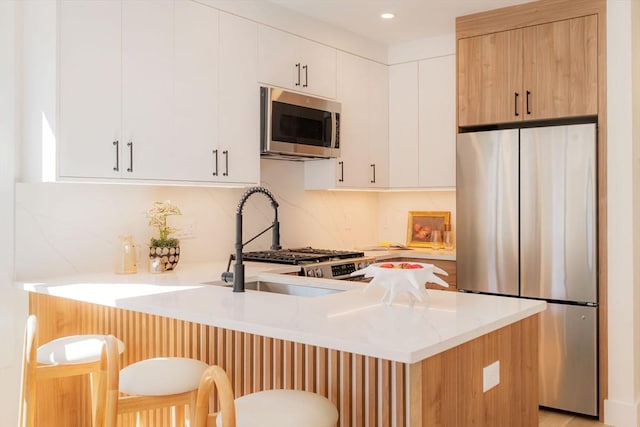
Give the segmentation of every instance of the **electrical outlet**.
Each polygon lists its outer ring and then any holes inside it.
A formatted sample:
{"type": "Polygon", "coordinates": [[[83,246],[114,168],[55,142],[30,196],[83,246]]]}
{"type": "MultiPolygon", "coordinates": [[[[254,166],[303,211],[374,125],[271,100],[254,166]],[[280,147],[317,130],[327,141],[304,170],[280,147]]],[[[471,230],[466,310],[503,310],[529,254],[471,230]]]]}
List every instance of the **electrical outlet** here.
{"type": "Polygon", "coordinates": [[[497,361],[483,368],[483,392],[486,392],[491,389],[498,385],[500,381],[500,363],[501,362],[497,361]]]}

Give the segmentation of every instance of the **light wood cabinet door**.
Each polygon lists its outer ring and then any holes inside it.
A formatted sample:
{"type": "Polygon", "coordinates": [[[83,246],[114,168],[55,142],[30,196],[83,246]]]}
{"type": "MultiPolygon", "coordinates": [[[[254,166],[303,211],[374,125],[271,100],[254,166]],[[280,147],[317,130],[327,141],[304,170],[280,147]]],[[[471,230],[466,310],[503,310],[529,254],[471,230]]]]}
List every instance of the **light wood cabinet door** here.
{"type": "Polygon", "coordinates": [[[529,27],[523,29],[524,59],[525,115],[525,120],[592,115],[597,114],[597,15],[582,17],[529,27]]]}
{"type": "Polygon", "coordinates": [[[470,126],[488,124],[513,122],[522,120],[522,29],[507,31],[467,38],[459,39],[457,48],[458,68],[458,120],[459,126],[470,126]]]}
{"type": "Polygon", "coordinates": [[[458,125],[462,127],[516,122],[525,120],[538,120],[584,116],[597,114],[597,15],[590,15],[512,30],[466,38],[458,39],[458,125]]]}

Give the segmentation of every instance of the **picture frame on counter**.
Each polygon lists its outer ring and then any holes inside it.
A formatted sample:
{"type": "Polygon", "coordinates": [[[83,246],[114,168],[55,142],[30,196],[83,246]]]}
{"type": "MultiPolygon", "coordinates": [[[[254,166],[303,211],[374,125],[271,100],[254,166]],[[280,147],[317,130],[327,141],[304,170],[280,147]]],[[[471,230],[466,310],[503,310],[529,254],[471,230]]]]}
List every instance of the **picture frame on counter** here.
{"type": "Polygon", "coordinates": [[[411,247],[432,248],[442,248],[442,239],[445,228],[445,224],[450,224],[450,219],[451,215],[450,211],[409,211],[408,216],[407,239],[407,246],[411,247]]]}

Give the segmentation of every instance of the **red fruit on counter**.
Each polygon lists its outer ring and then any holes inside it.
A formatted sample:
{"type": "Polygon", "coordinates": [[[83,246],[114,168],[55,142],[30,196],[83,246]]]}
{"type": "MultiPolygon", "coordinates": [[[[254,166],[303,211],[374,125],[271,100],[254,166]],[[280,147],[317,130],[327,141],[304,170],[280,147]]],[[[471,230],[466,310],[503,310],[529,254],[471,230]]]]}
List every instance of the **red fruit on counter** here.
{"type": "Polygon", "coordinates": [[[394,265],[391,263],[383,263],[385,264],[380,264],[379,267],[382,268],[394,268],[394,265]]]}
{"type": "Polygon", "coordinates": [[[419,269],[423,268],[423,266],[419,264],[411,264],[406,267],[408,269],[419,269]]]}

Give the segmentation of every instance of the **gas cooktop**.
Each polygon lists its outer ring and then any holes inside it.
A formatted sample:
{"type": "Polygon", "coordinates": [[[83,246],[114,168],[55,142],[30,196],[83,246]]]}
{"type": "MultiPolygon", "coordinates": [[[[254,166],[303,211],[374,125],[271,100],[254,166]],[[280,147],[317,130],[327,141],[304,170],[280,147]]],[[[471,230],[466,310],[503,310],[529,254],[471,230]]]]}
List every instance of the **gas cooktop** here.
{"type": "Polygon", "coordinates": [[[296,265],[301,264],[322,262],[326,261],[342,259],[357,258],[365,256],[363,252],[338,250],[318,249],[307,247],[301,248],[277,250],[273,250],[250,252],[243,253],[243,260],[248,261],[265,262],[296,265]]]}

